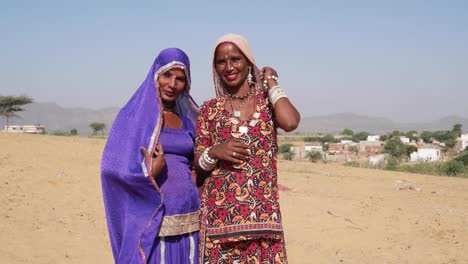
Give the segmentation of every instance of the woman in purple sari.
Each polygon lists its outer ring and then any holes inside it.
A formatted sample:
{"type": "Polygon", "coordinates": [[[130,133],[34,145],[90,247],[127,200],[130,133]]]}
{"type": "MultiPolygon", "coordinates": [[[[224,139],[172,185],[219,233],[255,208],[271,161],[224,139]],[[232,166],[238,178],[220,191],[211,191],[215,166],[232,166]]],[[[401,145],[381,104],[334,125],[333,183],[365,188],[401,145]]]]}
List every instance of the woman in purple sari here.
{"type": "Polygon", "coordinates": [[[199,195],[191,171],[193,156],[194,123],[198,109],[190,94],[190,68],[188,56],[181,50],[174,47],[162,51],[155,60],[145,80],[117,116],[110,132],[101,162],[101,178],[106,215],[111,244],[115,262],[119,264],[138,263],[198,263],[199,195]]]}

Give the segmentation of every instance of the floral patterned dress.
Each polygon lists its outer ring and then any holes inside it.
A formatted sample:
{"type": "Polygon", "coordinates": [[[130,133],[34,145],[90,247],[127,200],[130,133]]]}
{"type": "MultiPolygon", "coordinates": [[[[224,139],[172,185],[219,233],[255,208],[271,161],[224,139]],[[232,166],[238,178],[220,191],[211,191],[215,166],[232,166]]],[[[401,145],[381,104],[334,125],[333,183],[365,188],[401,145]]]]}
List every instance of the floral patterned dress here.
{"type": "Polygon", "coordinates": [[[255,95],[255,110],[248,120],[242,120],[234,116],[225,106],[228,101],[226,97],[215,98],[204,103],[200,110],[196,124],[195,150],[197,154],[201,154],[206,148],[216,144],[232,141],[242,142],[250,146],[250,160],[239,165],[226,161],[220,161],[204,184],[202,195],[202,229],[200,235],[200,256],[203,263],[231,263],[236,261],[240,263],[287,263],[281,218],[277,180],[276,156],[278,148],[277,143],[277,133],[268,99],[257,87],[255,95]]]}

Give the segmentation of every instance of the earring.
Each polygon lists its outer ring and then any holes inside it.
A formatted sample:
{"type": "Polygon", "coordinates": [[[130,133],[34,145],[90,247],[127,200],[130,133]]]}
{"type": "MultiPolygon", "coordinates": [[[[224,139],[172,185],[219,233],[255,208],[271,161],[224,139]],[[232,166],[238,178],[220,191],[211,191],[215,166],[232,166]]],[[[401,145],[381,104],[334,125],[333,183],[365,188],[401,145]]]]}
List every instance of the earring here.
{"type": "Polygon", "coordinates": [[[251,71],[251,66],[249,66],[247,80],[249,85],[252,85],[253,81],[253,77],[251,71]]]}

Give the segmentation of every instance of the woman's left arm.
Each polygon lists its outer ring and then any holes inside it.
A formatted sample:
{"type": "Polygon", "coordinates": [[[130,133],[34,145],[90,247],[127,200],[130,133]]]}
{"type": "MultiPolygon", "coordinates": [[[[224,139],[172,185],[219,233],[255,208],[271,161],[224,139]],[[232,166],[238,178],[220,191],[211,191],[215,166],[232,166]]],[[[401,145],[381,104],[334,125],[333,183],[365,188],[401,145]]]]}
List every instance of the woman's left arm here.
{"type": "Polygon", "coordinates": [[[267,86],[269,95],[269,99],[273,107],[274,116],[276,125],[280,128],[286,132],[294,131],[298,126],[300,121],[300,114],[285,94],[284,90],[278,85],[278,76],[276,71],[270,67],[264,67],[262,70],[262,85],[267,86]]]}

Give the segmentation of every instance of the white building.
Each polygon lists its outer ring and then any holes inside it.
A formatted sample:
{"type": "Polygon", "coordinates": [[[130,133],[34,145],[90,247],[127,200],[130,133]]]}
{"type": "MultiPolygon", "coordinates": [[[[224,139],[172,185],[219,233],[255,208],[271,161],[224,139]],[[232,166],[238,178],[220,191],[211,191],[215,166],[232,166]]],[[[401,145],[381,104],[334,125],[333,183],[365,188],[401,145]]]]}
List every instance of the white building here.
{"type": "Polygon", "coordinates": [[[401,141],[401,142],[405,144],[409,144],[410,143],[410,139],[407,137],[401,136],[399,137],[401,141]]]}
{"type": "Polygon", "coordinates": [[[462,150],[465,150],[468,146],[468,134],[462,134],[461,136],[462,150]]]}
{"type": "Polygon", "coordinates": [[[40,134],[44,134],[45,132],[45,127],[40,125],[10,125],[7,127],[6,125],[4,130],[5,132],[14,133],[23,133],[40,134]]]}
{"type": "Polygon", "coordinates": [[[441,154],[439,149],[431,148],[422,148],[417,151],[410,154],[410,161],[413,162],[429,162],[436,161],[440,160],[440,156],[441,154]]]}
{"type": "Polygon", "coordinates": [[[374,141],[378,141],[380,140],[380,136],[378,135],[370,135],[367,137],[367,141],[374,142],[374,141]]]}
{"type": "Polygon", "coordinates": [[[323,149],[321,145],[305,145],[304,147],[304,151],[306,152],[317,151],[322,152],[323,149]]]}
{"type": "Polygon", "coordinates": [[[340,143],[343,144],[352,144],[355,143],[351,140],[341,140],[340,143]]]}

